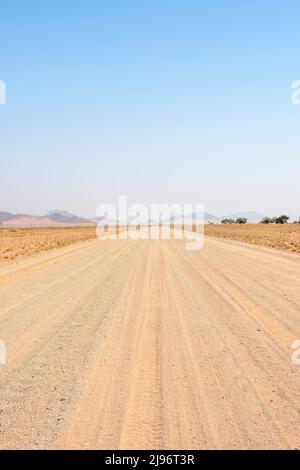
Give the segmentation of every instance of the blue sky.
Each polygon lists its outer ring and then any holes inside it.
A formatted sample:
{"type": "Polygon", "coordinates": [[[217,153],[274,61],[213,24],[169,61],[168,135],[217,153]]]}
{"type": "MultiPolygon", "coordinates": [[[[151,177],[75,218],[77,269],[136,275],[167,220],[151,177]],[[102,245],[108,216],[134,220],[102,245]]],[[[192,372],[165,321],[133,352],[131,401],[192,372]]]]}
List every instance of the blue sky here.
{"type": "Polygon", "coordinates": [[[291,105],[291,83],[300,78],[299,46],[300,42],[300,1],[201,1],[71,0],[42,2],[33,0],[4,2],[0,0],[0,79],[6,82],[7,104],[0,107],[0,153],[1,165],[0,210],[40,214],[54,208],[66,209],[87,216],[94,216],[98,203],[115,201],[119,194],[126,194],[131,202],[203,202],[207,211],[221,215],[228,212],[253,209],[270,215],[285,211],[299,216],[300,106],[291,105]]]}

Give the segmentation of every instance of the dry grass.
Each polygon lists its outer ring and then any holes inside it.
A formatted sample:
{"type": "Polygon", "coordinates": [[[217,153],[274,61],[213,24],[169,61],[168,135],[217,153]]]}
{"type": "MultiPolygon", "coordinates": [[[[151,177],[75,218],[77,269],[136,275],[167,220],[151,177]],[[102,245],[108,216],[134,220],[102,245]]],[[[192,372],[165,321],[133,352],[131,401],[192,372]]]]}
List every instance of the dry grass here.
{"type": "MultiPolygon", "coordinates": [[[[95,227],[65,227],[61,228],[36,228],[12,229],[7,228],[0,230],[0,261],[11,260],[21,256],[28,256],[39,252],[61,247],[80,241],[92,239],[96,237],[96,231],[95,227]]],[[[209,225],[205,227],[205,233],[211,236],[225,238],[268,247],[282,249],[300,253],[300,224],[274,225],[260,225],[251,224],[247,225],[209,225]]]]}
{"type": "Polygon", "coordinates": [[[17,257],[31,255],[43,251],[68,245],[78,241],[83,241],[97,237],[95,227],[64,227],[62,228],[36,228],[12,229],[7,228],[0,230],[0,262],[6,260],[11,260],[17,257]]]}
{"type": "Polygon", "coordinates": [[[205,233],[211,236],[225,238],[258,245],[274,248],[288,250],[295,252],[300,252],[300,224],[274,225],[251,224],[243,225],[237,225],[209,225],[205,227],[205,233]]]}

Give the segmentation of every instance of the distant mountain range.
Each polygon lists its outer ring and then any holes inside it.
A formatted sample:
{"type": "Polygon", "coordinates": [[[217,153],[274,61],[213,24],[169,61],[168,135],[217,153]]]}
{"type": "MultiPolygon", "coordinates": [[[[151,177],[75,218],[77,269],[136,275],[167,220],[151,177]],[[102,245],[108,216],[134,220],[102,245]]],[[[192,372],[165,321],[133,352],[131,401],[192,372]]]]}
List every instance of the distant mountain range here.
{"type": "MultiPolygon", "coordinates": [[[[117,222],[113,220],[105,217],[91,218],[90,219],[81,217],[64,210],[60,210],[56,209],[48,212],[45,216],[35,216],[27,214],[14,214],[0,210],[0,222],[2,226],[13,227],[44,227],[67,226],[92,226],[98,223],[103,224],[113,225],[117,222]]],[[[259,223],[266,215],[252,211],[246,211],[244,212],[240,212],[230,213],[221,217],[206,212],[197,214],[196,213],[184,218],[184,223],[192,223],[195,219],[199,222],[204,221],[204,223],[220,223],[225,218],[236,219],[240,217],[246,217],[249,223],[259,223]]],[[[174,216],[169,219],[161,221],[159,222],[164,224],[171,223],[181,223],[182,219],[182,216],[174,216]]],[[[290,221],[298,220],[298,217],[290,215],[290,221]]],[[[158,223],[154,221],[149,219],[148,223],[158,223]]]]}
{"type": "Polygon", "coordinates": [[[0,212],[0,222],[3,226],[14,227],[43,227],[66,226],[81,226],[94,225],[96,224],[95,220],[83,218],[75,215],[67,211],[54,210],[49,212],[44,216],[35,216],[27,214],[14,214],[6,212],[0,212]]]}
{"type": "Polygon", "coordinates": [[[88,219],[77,216],[67,211],[53,210],[55,211],[52,211],[48,212],[47,216],[51,221],[63,224],[70,224],[74,225],[87,224],[91,224],[92,221],[88,219]]]}
{"type": "MultiPolygon", "coordinates": [[[[221,223],[222,220],[227,218],[236,219],[242,217],[247,218],[248,222],[253,223],[259,223],[265,216],[254,211],[247,211],[241,212],[231,213],[220,217],[206,212],[202,213],[194,213],[184,219],[187,223],[194,220],[200,221],[204,221],[204,223],[221,223]]],[[[181,216],[177,216],[170,219],[174,223],[181,221],[181,216]]]]}

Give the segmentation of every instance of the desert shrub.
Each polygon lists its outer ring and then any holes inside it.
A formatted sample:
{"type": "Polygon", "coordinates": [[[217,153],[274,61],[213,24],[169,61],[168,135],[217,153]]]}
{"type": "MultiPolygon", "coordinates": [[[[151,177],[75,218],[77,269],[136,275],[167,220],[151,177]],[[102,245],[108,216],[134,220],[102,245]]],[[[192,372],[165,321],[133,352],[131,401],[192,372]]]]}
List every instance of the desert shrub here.
{"type": "Polygon", "coordinates": [[[260,222],[262,224],[270,224],[274,223],[274,220],[272,218],[268,217],[264,217],[260,222]]]}
{"type": "Polygon", "coordinates": [[[222,220],[221,223],[224,224],[233,224],[235,223],[234,219],[228,218],[226,218],[222,220]]]}
{"type": "Polygon", "coordinates": [[[275,219],[275,223],[278,224],[286,224],[288,222],[289,218],[290,217],[286,215],[282,215],[280,216],[275,219]]]}

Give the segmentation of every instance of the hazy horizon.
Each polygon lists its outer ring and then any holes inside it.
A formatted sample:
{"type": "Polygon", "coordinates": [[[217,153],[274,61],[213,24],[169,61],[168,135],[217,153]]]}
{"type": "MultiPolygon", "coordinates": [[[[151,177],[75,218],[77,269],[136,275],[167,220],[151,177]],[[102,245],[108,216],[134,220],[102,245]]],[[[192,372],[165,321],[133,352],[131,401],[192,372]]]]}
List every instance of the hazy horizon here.
{"type": "Polygon", "coordinates": [[[298,182],[300,146],[299,135],[300,107],[291,104],[292,82],[300,78],[298,58],[300,4],[294,0],[284,4],[278,1],[254,2],[246,5],[232,0],[220,5],[202,4],[198,1],[164,2],[116,1],[112,3],[73,1],[42,3],[30,0],[17,6],[15,2],[1,5],[2,26],[0,32],[1,55],[0,78],[6,85],[6,106],[0,106],[0,149],[1,161],[0,210],[16,213],[44,214],[53,209],[67,210],[85,217],[94,217],[98,205],[104,202],[115,203],[119,195],[126,194],[130,202],[203,203],[207,212],[220,216],[233,212],[253,210],[268,215],[283,213],[299,216],[300,187],[298,182]]]}
{"type": "MultiPolygon", "coordinates": [[[[266,216],[273,217],[278,216],[284,214],[289,216],[290,218],[289,222],[298,221],[300,220],[300,216],[296,214],[287,211],[280,213],[262,213],[258,211],[254,210],[236,211],[230,211],[226,213],[217,213],[205,210],[205,207],[203,213],[209,216],[220,218],[225,217],[249,217],[249,221],[253,221],[253,219],[257,219],[260,215],[262,218],[266,216]]],[[[20,215],[34,217],[46,217],[54,212],[62,213],[66,213],[66,211],[70,215],[81,217],[92,220],[97,218],[99,216],[96,214],[86,215],[75,211],[73,212],[66,209],[59,208],[51,209],[43,213],[32,213],[27,211],[23,212],[18,211],[14,212],[7,211],[0,208],[0,214],[4,212],[9,213],[13,215],[20,215]]],[[[151,206],[146,206],[149,213],[149,217],[150,219],[151,206]]],[[[117,219],[118,217],[118,203],[115,205],[116,209],[117,219]]],[[[189,212],[187,213],[190,214],[195,213],[195,211],[189,212]]],[[[170,211],[171,209],[171,203],[170,205],[170,211]]],[[[199,214],[203,212],[201,211],[199,214]]]]}

